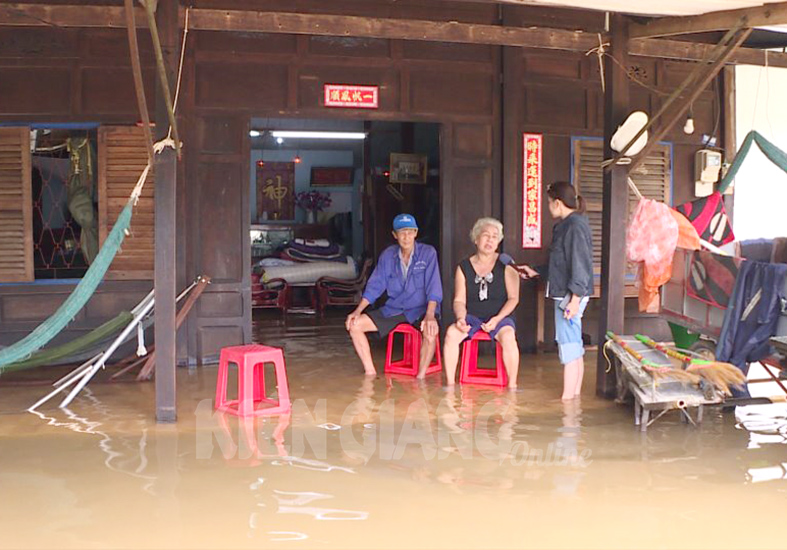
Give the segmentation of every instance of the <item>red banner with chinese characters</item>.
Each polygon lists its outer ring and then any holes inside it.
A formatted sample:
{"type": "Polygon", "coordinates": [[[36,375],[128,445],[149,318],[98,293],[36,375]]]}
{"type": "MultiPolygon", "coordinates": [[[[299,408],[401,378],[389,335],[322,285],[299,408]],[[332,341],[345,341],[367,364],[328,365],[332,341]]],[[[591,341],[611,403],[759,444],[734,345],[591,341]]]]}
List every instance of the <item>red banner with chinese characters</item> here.
{"type": "Polygon", "coordinates": [[[542,244],[542,149],[543,143],[541,134],[524,134],[523,141],[523,211],[522,244],[523,249],[534,249],[541,248],[542,244]]]}
{"type": "Polygon", "coordinates": [[[379,87],[374,86],[341,85],[335,84],[324,84],[324,106],[329,107],[359,108],[374,109],[378,108],[379,87]]]}

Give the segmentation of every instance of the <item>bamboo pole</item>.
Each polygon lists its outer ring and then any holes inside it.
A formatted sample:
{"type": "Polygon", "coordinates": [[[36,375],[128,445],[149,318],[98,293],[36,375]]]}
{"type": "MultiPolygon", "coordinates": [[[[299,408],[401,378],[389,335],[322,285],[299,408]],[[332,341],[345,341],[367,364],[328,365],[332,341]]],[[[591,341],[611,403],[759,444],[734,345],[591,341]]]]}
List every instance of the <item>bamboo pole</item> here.
{"type": "Polygon", "coordinates": [[[629,142],[621,151],[616,154],[606,167],[608,171],[624,156],[633,145],[667,110],[670,105],[681,96],[684,91],[699,78],[702,71],[706,69],[706,63],[715,63],[717,60],[717,56],[721,56],[724,49],[742,26],[743,22],[739,20],[738,24],[731,28],[718,43],[714,47],[709,54],[707,60],[698,63],[686,79],[681,84],[665,101],[656,113],[649,119],[647,123],[629,142]]]}
{"type": "Polygon", "coordinates": [[[754,29],[747,28],[742,30],[734,42],[728,45],[721,57],[712,65],[703,78],[696,86],[685,102],[677,108],[672,116],[666,122],[648,141],[646,145],[628,167],[629,173],[631,173],[641,164],[646,160],[647,156],[664,136],[670,131],[675,124],[688,110],[690,106],[700,95],[704,90],[717,75],[720,70],[733,54],[748,37],[754,29]]]}
{"type": "Polygon", "coordinates": [[[108,349],[104,353],[100,359],[82,376],[77,378],[79,381],[74,388],[58,407],[63,408],[67,407],[90,380],[105,364],[108,359],[121,344],[124,340],[135,328],[137,324],[141,322],[144,317],[154,306],[156,300],[151,300],[133,319],[108,349]]]}
{"type": "MultiPolygon", "coordinates": [[[[175,329],[177,331],[185,320],[193,307],[210,282],[210,277],[200,277],[199,281],[193,291],[183,305],[176,318],[175,329]]],[[[155,364],[155,349],[148,356],[137,377],[137,381],[147,380],[151,377],[155,364]]]]}
{"type": "Polygon", "coordinates": [[[125,4],[126,24],[128,34],[131,62],[137,101],[142,123],[148,157],[148,162],[152,167],[154,163],[154,157],[153,142],[150,127],[150,121],[144,89],[138,46],[133,4],[133,0],[124,0],[125,4]]]}
{"type": "Polygon", "coordinates": [[[170,89],[166,72],[160,40],[153,7],[151,0],[143,0],[142,2],[145,8],[154,49],[159,80],[162,88],[162,94],[165,101],[167,113],[178,159],[181,159],[181,148],[170,89]]]}

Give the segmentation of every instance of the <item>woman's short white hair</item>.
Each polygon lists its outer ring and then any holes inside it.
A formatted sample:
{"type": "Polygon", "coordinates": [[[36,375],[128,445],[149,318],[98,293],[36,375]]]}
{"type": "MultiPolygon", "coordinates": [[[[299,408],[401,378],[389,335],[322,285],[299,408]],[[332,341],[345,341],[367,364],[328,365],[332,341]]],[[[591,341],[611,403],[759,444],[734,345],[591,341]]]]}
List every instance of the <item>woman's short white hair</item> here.
{"type": "Polygon", "coordinates": [[[500,241],[503,239],[503,224],[497,219],[490,217],[482,217],[477,220],[473,226],[470,233],[471,240],[474,244],[480,234],[486,226],[490,225],[498,229],[500,241]]]}

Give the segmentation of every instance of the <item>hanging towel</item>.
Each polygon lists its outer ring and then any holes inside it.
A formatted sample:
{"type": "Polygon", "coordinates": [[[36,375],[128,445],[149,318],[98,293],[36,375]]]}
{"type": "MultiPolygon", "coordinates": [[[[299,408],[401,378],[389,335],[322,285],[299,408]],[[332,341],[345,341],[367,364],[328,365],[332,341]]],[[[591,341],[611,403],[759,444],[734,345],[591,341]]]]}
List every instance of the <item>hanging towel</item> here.
{"type": "Polygon", "coordinates": [[[648,199],[642,199],[639,203],[629,226],[627,234],[627,256],[628,260],[639,264],[639,310],[649,312],[659,312],[659,288],[671,278],[672,260],[678,242],[679,232],[679,225],[666,204],[648,199]]]}

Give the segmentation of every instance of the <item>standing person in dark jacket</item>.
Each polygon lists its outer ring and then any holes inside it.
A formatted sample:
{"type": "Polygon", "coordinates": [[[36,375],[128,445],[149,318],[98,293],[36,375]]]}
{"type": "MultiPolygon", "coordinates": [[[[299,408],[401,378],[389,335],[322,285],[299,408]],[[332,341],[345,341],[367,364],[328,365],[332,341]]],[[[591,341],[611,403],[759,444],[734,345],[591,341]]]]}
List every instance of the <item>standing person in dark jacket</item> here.
{"type": "Polygon", "coordinates": [[[529,277],[544,275],[547,279],[547,296],[555,301],[555,326],[560,360],[564,367],[564,384],[562,400],[576,399],[580,394],[584,371],[584,350],[582,336],[582,316],[594,289],[592,236],[587,217],[583,215],[585,207],[582,197],[577,195],[572,185],[566,182],[555,182],[547,188],[549,212],[557,222],[553,228],[552,242],[549,249],[549,263],[547,269],[534,270],[528,266],[519,267],[529,277]]]}

